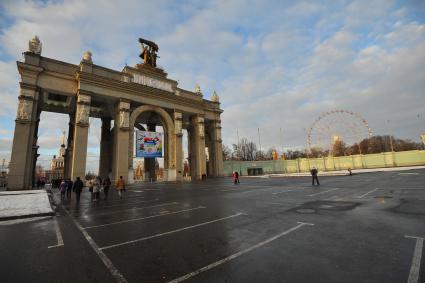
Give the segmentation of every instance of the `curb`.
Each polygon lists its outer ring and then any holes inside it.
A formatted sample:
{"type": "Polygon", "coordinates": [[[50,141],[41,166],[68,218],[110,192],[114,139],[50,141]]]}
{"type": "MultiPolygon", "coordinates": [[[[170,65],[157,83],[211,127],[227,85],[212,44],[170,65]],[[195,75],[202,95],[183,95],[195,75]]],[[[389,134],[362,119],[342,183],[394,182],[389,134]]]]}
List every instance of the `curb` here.
{"type": "Polygon", "coordinates": [[[51,212],[45,213],[29,214],[25,215],[13,216],[0,217],[0,222],[3,221],[13,220],[20,219],[30,218],[37,217],[54,216],[55,214],[55,212],[53,211],[51,212]]]}

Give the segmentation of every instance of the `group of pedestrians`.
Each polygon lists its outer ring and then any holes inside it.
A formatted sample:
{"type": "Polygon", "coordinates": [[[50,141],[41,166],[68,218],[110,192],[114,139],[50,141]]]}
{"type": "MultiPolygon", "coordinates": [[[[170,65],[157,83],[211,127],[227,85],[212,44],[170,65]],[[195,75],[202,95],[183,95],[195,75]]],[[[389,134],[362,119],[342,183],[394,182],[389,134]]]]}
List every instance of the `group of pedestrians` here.
{"type": "MultiPolygon", "coordinates": [[[[61,198],[61,201],[70,201],[71,199],[72,192],[74,192],[76,196],[76,202],[79,203],[80,199],[81,193],[84,187],[84,184],[80,177],[77,177],[74,183],[71,179],[62,180],[59,186],[59,190],[61,198]]],[[[106,177],[103,181],[98,175],[97,177],[87,182],[86,185],[88,188],[91,195],[91,201],[96,202],[100,200],[100,195],[102,191],[104,195],[104,200],[107,200],[110,188],[112,183],[109,177],[106,177]]],[[[117,191],[121,200],[123,197],[123,193],[125,190],[125,182],[121,175],[119,179],[116,183],[115,187],[117,191]]]]}
{"type": "Polygon", "coordinates": [[[102,182],[102,179],[98,176],[92,180],[89,180],[88,183],[89,190],[91,194],[91,201],[92,201],[96,202],[100,200],[100,193],[103,192],[104,194],[104,198],[102,199],[107,200],[108,198],[109,190],[111,185],[111,181],[109,177],[105,178],[102,182]]]}
{"type": "Polygon", "coordinates": [[[40,178],[40,179],[37,180],[36,185],[37,189],[44,189],[46,183],[45,180],[40,178]]]}

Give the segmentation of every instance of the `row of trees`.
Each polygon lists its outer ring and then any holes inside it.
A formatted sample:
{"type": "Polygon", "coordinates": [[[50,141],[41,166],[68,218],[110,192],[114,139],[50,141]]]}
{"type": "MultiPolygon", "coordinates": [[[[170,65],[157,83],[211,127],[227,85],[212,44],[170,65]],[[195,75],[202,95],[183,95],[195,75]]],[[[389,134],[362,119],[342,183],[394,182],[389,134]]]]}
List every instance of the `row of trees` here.
{"type": "MultiPolygon", "coordinates": [[[[317,147],[311,149],[307,154],[307,150],[289,150],[283,154],[285,154],[285,159],[309,158],[313,158],[329,156],[343,156],[359,154],[369,154],[394,151],[421,150],[425,149],[424,144],[405,139],[398,139],[392,136],[385,135],[383,136],[375,136],[363,140],[359,143],[348,145],[339,140],[334,143],[331,150],[327,150],[317,147]]],[[[271,148],[266,151],[259,150],[254,142],[250,141],[246,138],[242,138],[238,144],[233,144],[231,148],[223,144],[223,152],[224,160],[258,161],[263,160],[273,160],[276,154],[275,149],[271,148]]]]}

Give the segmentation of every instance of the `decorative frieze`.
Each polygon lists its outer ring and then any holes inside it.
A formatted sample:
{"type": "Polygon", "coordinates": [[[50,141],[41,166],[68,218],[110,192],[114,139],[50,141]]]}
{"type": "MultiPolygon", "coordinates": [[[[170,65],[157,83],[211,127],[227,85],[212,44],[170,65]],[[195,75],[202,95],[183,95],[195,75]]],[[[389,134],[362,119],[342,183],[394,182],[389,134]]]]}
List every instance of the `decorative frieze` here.
{"type": "Polygon", "coordinates": [[[89,121],[90,107],[91,98],[89,95],[85,95],[79,94],[78,97],[77,102],[76,123],[77,125],[82,126],[87,126],[89,125],[89,121]]]}
{"type": "Polygon", "coordinates": [[[199,116],[196,118],[196,122],[198,126],[199,130],[199,136],[202,138],[206,137],[205,136],[205,130],[204,121],[204,117],[200,116],[199,116]]]}
{"type": "Polygon", "coordinates": [[[17,120],[22,121],[29,121],[31,120],[33,104],[33,100],[31,97],[21,96],[19,98],[19,103],[17,113],[17,120]]]}
{"type": "Polygon", "coordinates": [[[221,132],[221,122],[222,121],[218,120],[216,121],[215,122],[215,129],[214,129],[216,133],[216,141],[220,142],[222,141],[221,132]]]}
{"type": "Polygon", "coordinates": [[[175,134],[178,135],[182,135],[182,113],[176,112],[175,111],[174,116],[175,130],[175,134]]]}
{"type": "Polygon", "coordinates": [[[36,91],[32,89],[22,88],[21,88],[20,92],[20,96],[18,97],[19,101],[16,119],[19,121],[23,122],[27,121],[31,121],[32,117],[34,100],[35,98],[36,91]]]}
{"type": "Polygon", "coordinates": [[[162,81],[155,78],[139,74],[133,74],[133,82],[136,83],[155,88],[170,92],[173,92],[172,85],[170,82],[162,81]]]}
{"type": "Polygon", "coordinates": [[[120,101],[119,104],[119,125],[120,129],[124,129],[125,130],[129,129],[130,107],[130,103],[125,101],[120,101]]]}

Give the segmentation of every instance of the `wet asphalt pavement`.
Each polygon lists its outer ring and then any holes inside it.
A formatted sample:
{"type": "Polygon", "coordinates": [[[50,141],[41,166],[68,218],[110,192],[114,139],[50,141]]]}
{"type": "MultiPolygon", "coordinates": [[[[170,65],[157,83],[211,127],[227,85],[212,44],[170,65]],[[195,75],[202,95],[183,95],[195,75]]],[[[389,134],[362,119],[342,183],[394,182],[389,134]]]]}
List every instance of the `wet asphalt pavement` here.
{"type": "MultiPolygon", "coordinates": [[[[242,178],[240,184],[234,186],[228,178],[181,184],[151,183],[137,185],[128,189],[123,200],[119,200],[116,192],[112,190],[108,201],[90,202],[90,196],[85,188],[80,205],[76,205],[74,198],[57,206],[57,216],[30,222],[6,225],[0,223],[0,282],[170,282],[294,282],[409,282],[425,282],[425,266],[424,251],[420,244],[425,236],[425,169],[399,172],[381,172],[346,176],[320,177],[321,186],[312,187],[310,178],[242,178]]],[[[57,193],[53,198],[59,203],[57,193]]]]}

